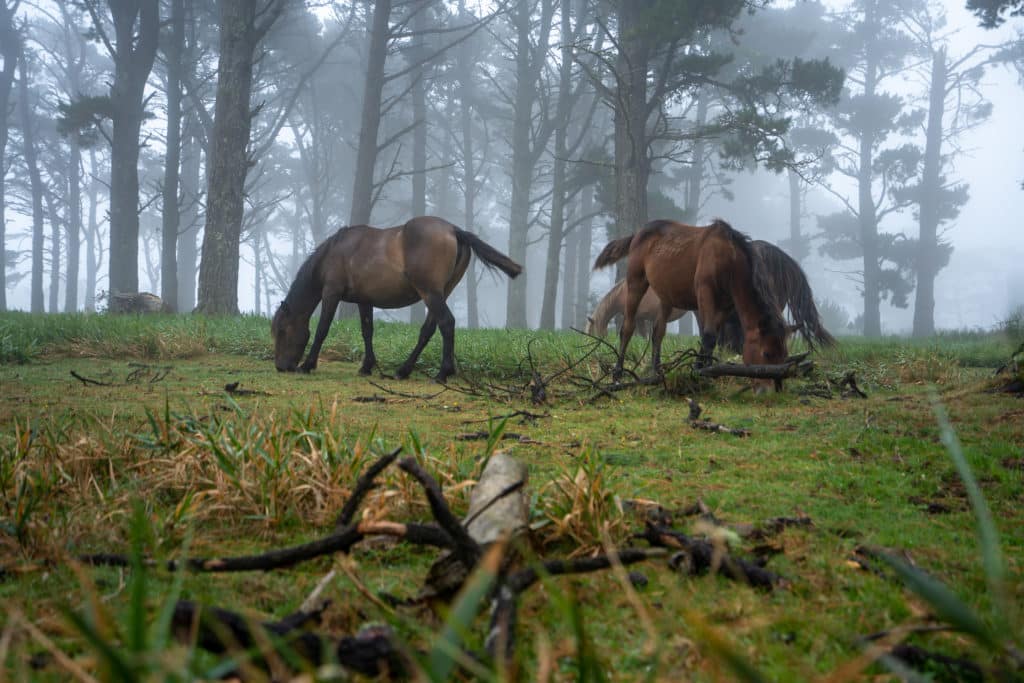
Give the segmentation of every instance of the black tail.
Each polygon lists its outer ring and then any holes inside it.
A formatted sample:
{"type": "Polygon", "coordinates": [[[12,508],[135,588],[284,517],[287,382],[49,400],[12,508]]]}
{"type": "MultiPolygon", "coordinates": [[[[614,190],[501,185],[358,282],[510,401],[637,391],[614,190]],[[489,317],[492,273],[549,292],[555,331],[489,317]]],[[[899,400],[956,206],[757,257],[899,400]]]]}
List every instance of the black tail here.
{"type": "Polygon", "coordinates": [[[462,244],[469,246],[486,267],[493,269],[498,268],[511,278],[517,277],[522,271],[522,266],[513,261],[507,256],[485,242],[471,232],[456,228],[455,231],[457,240],[462,244]]]}
{"type": "Polygon", "coordinates": [[[833,346],[836,342],[832,335],[825,329],[815,303],[810,285],[799,263],[778,247],[770,243],[762,241],[754,241],[752,245],[762,271],[765,275],[772,302],[780,311],[788,305],[794,323],[808,346],[813,349],[816,343],[822,346],[833,346]]]}
{"type": "Polygon", "coordinates": [[[632,235],[626,237],[614,240],[608,243],[596,259],[594,266],[595,270],[603,268],[620,260],[626,256],[629,252],[630,246],[634,236],[632,235]]]}

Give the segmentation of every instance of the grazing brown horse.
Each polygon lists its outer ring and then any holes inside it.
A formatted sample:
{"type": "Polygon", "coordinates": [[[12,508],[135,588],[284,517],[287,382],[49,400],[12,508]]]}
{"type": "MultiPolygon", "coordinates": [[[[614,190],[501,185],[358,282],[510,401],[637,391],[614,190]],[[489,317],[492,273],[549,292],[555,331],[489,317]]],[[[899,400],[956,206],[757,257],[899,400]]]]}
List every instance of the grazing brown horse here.
{"type": "Polygon", "coordinates": [[[340,301],[358,304],[365,351],[360,374],[369,374],[377,363],[372,346],[373,308],[402,308],[423,299],[428,310],[416,346],[396,374],[400,379],[408,376],[420,354],[439,326],[443,341],[441,366],[436,377],[440,382],[455,373],[454,350],[454,317],[445,300],[464,275],[472,252],[490,268],[497,268],[513,278],[521,272],[522,267],[474,235],[438,217],[417,217],[400,226],[382,229],[361,225],[343,228],[319,245],[301,266],[287,295],[273,318],[271,329],[275,344],[275,365],[279,371],[295,371],[309,338],[309,321],[317,304],[322,304],[320,320],[309,353],[299,369],[306,373],[316,368],[319,353],[340,301]]]}
{"type": "MultiPolygon", "coordinates": [[[[767,285],[766,299],[780,312],[787,308],[793,324],[786,327],[788,332],[799,332],[810,349],[817,345],[832,346],[836,342],[825,328],[815,304],[811,287],[799,263],[774,244],[761,240],[754,240],[750,243],[755,260],[759,260],[767,285]]],[[[621,279],[603,298],[588,317],[587,333],[602,336],[606,335],[608,325],[612,318],[623,315],[626,298],[626,281],[621,279]]],[[[660,310],[661,302],[652,289],[648,289],[641,300],[636,316],[637,333],[648,336],[660,310]]],[[[732,311],[719,334],[719,345],[741,354],[744,342],[742,327],[737,313],[732,311]]],[[[672,308],[667,321],[672,322],[686,313],[684,309],[672,308]]]]}
{"type": "MultiPolygon", "coordinates": [[[[648,289],[653,289],[662,302],[652,333],[652,365],[655,372],[660,372],[660,352],[666,324],[673,307],[696,311],[701,330],[700,364],[709,363],[720,331],[731,311],[737,313],[744,332],[743,358],[746,364],[776,364],[786,361],[786,332],[778,308],[761,294],[767,290],[763,269],[754,255],[749,238],[717,218],[709,227],[696,227],[665,220],[652,221],[634,235],[609,242],[595,261],[595,269],[607,266],[628,256],[626,282],[626,301],[615,377],[621,376],[625,351],[634,332],[639,304],[648,289]]],[[[755,390],[768,388],[764,380],[755,380],[755,390]]],[[[781,381],[775,380],[775,389],[781,389],[781,381]]]]}

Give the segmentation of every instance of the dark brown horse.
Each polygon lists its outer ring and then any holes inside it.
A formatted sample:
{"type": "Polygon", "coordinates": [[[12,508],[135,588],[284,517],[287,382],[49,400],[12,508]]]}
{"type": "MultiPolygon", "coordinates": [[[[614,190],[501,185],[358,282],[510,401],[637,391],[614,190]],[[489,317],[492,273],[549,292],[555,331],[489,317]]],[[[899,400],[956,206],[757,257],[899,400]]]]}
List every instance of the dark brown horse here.
{"type": "MultiPolygon", "coordinates": [[[[774,244],[760,240],[754,240],[750,243],[754,258],[759,260],[767,285],[766,297],[781,313],[787,306],[792,323],[787,325],[787,331],[799,333],[812,350],[816,345],[831,346],[836,342],[824,327],[815,303],[810,285],[799,263],[774,244]]],[[[626,299],[626,280],[620,280],[602,299],[588,317],[587,333],[602,336],[606,335],[609,322],[617,316],[623,316],[626,299]]],[[[651,288],[641,300],[636,316],[637,333],[649,336],[661,307],[661,301],[651,288]]],[[[743,330],[735,310],[729,316],[719,334],[719,345],[738,353],[743,353],[743,330]]],[[[667,321],[672,322],[686,313],[684,309],[672,308],[667,321]]]]}
{"type": "Polygon", "coordinates": [[[309,353],[299,369],[306,373],[316,368],[319,353],[340,301],[358,304],[365,351],[360,374],[369,374],[377,363],[372,346],[373,308],[402,308],[423,299],[428,310],[416,346],[396,374],[401,379],[410,374],[418,357],[439,326],[443,341],[441,366],[436,377],[441,382],[455,372],[454,351],[454,317],[445,300],[464,275],[472,252],[490,268],[497,268],[513,278],[521,272],[522,267],[474,235],[436,217],[417,217],[398,227],[380,229],[362,225],[343,228],[319,245],[301,266],[287,295],[273,318],[271,329],[275,345],[275,365],[279,371],[295,371],[309,338],[309,321],[316,306],[322,303],[320,320],[309,353]]]}
{"type": "MultiPolygon", "coordinates": [[[[744,332],[743,357],[746,364],[777,364],[786,361],[786,331],[778,308],[760,293],[767,290],[764,269],[754,255],[749,238],[717,218],[709,227],[696,227],[665,220],[652,221],[634,235],[609,242],[595,262],[595,269],[607,266],[628,256],[626,283],[626,302],[615,376],[621,376],[625,351],[634,332],[638,305],[649,288],[654,290],[662,303],[652,333],[652,363],[655,373],[660,371],[661,344],[672,308],[696,311],[701,331],[701,364],[709,363],[720,332],[730,313],[736,311],[744,332]]],[[[765,381],[755,380],[755,389],[766,388],[765,381]]],[[[776,390],[781,388],[781,381],[775,381],[776,390]]]]}

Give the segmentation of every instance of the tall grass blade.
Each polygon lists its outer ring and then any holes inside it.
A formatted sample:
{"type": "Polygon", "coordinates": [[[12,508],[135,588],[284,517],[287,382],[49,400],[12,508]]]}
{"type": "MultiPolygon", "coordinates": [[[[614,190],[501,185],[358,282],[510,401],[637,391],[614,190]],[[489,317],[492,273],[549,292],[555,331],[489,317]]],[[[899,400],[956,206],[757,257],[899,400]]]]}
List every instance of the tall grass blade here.
{"type": "Polygon", "coordinates": [[[933,392],[932,397],[933,410],[940,427],[940,438],[955,465],[966,490],[971,506],[976,518],[984,568],[989,590],[994,603],[1001,612],[1003,606],[1007,605],[1004,584],[1005,567],[999,545],[998,534],[990,510],[982,492],[964,455],[959,441],[952,427],[946,411],[933,392]]]}

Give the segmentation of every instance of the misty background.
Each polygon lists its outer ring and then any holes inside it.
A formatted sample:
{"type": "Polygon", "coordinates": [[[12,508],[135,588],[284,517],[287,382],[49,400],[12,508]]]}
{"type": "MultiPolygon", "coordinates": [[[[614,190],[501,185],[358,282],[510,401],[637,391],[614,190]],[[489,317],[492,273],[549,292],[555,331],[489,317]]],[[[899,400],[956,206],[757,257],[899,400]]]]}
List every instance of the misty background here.
{"type": "MultiPolygon", "coordinates": [[[[364,0],[356,1],[244,0],[36,1],[0,0],[0,117],[2,268],[0,310],[101,311],[105,293],[150,291],[175,311],[272,314],[312,247],[346,224],[397,225],[421,213],[438,215],[474,232],[527,267],[513,284],[473,265],[449,302],[460,326],[583,328],[586,314],[615,281],[615,271],[591,273],[593,258],[606,242],[661,217],[700,225],[720,216],[753,238],[775,242],[801,262],[832,332],[873,335],[994,327],[1024,303],[1024,248],[1019,217],[1024,213],[1023,18],[988,27],[961,2],[854,0],[850,2],[761,2],[729,0],[364,0]]],[[[377,313],[385,319],[422,321],[422,307],[377,313]]],[[[1020,3],[973,0],[983,8],[1020,3]]]]}

